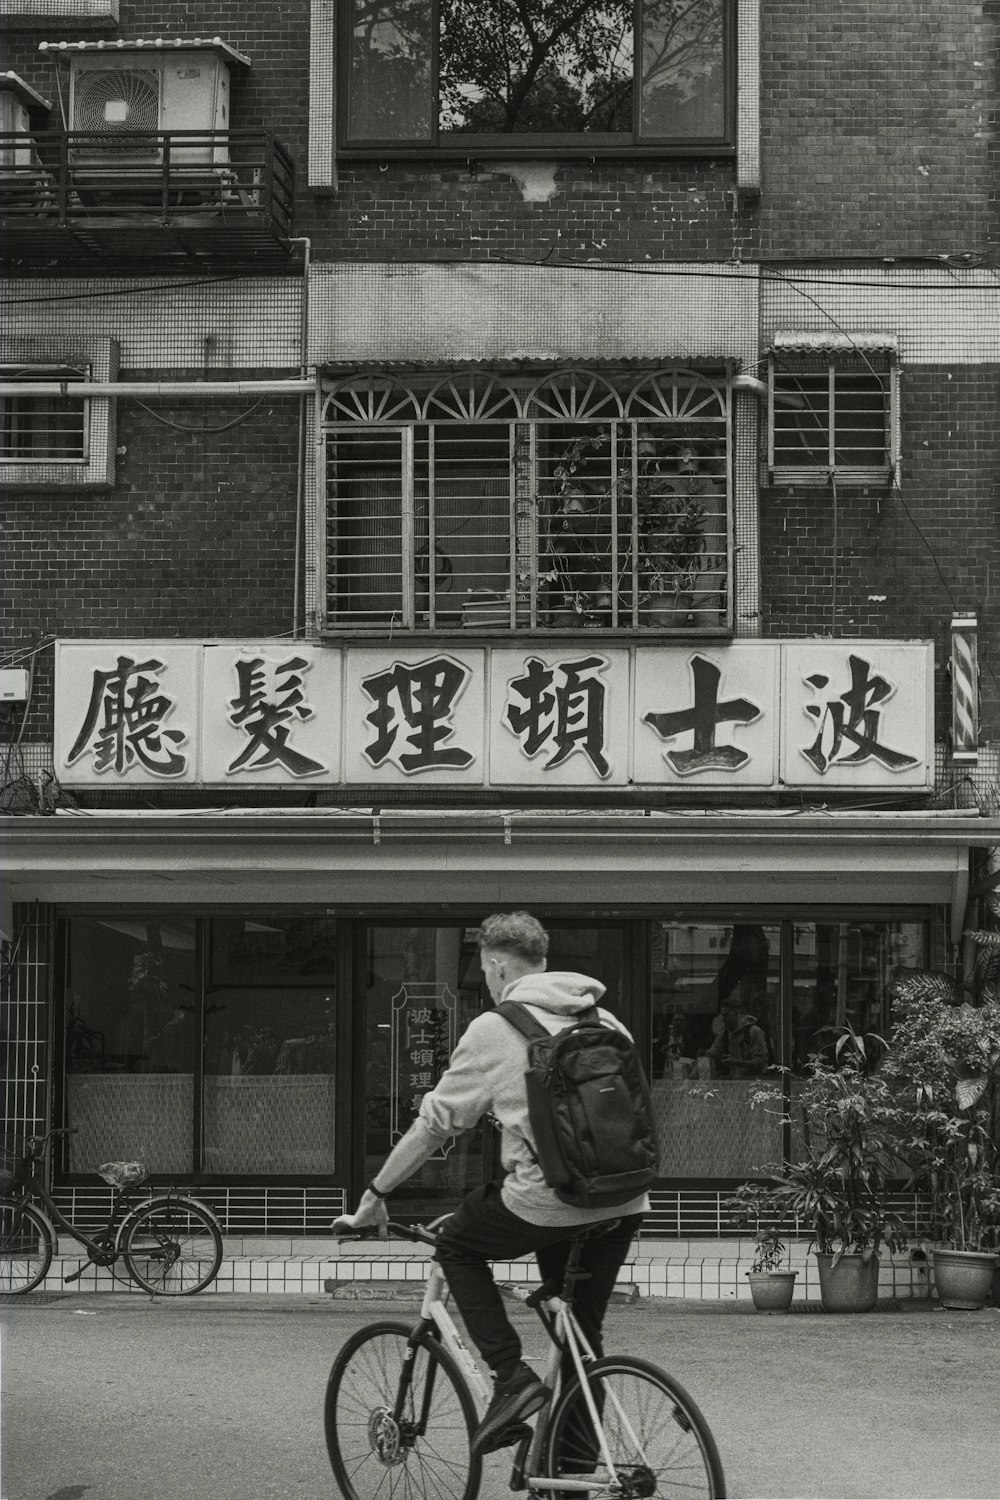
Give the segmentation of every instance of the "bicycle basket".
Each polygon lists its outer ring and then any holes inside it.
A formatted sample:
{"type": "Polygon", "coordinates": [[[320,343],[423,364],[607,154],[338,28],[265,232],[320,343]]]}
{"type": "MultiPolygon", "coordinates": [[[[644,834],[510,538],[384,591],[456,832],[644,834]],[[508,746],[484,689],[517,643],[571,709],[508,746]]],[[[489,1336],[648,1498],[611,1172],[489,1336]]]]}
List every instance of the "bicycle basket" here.
{"type": "Polygon", "coordinates": [[[96,1170],[103,1180],[118,1189],[122,1189],[134,1186],[144,1181],[148,1175],[146,1167],[142,1162],[110,1162],[100,1165],[96,1170]]]}

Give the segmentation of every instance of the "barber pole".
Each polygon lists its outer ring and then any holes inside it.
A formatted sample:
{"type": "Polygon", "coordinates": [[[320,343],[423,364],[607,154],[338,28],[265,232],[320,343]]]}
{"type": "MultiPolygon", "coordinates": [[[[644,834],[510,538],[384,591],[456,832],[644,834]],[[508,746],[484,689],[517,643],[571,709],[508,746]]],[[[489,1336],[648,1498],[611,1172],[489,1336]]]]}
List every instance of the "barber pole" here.
{"type": "Polygon", "coordinates": [[[972,764],[978,761],[979,699],[979,681],[977,655],[977,615],[953,615],[951,625],[952,638],[950,667],[952,695],[952,761],[972,764]]]}

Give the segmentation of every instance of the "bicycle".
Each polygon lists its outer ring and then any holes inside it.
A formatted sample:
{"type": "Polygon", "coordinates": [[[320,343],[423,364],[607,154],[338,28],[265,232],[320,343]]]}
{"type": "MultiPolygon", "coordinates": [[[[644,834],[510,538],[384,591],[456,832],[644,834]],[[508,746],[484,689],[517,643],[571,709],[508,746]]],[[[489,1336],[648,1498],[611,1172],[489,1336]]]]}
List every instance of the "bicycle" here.
{"type": "MultiPolygon", "coordinates": [[[[122,1259],[130,1279],[145,1291],[162,1296],[192,1295],[206,1288],[217,1276],[224,1256],[219,1223],[208,1206],[173,1189],[148,1190],[146,1197],[136,1191],[149,1175],[142,1163],[111,1162],[98,1167],[98,1173],[113,1189],[111,1211],[106,1224],[91,1235],[76,1226],[60,1212],[43,1182],[40,1165],[50,1140],[76,1132],[63,1127],[27,1139],[24,1152],[10,1169],[0,1172],[0,1295],[21,1295],[37,1289],[48,1273],[57,1244],[56,1228],[69,1234],[87,1250],[88,1263],[112,1268],[122,1259]]],[[[79,1279],[87,1268],[86,1264],[64,1277],[64,1286],[79,1279]]]]}
{"type": "MultiPolygon", "coordinates": [[[[584,1239],[595,1230],[589,1226],[574,1237],[561,1285],[544,1283],[529,1293],[504,1285],[500,1292],[526,1302],[539,1316],[551,1343],[544,1379],[554,1394],[515,1449],[509,1488],[542,1498],[571,1495],[574,1500],[644,1500],[672,1496],[723,1500],[726,1485],[715,1441],[699,1408],[674,1378],[646,1360],[630,1356],[594,1356],[572,1312],[572,1301],[584,1239]],[[564,1354],[570,1354],[575,1374],[560,1391],[560,1370],[564,1354]]],[[[398,1492],[408,1500],[476,1500],[482,1472],[482,1458],[471,1455],[470,1440],[479,1420],[475,1394],[485,1407],[492,1391],[446,1308],[447,1288],[441,1267],[432,1262],[417,1323],[378,1320],[349,1337],[335,1358],[327,1384],[324,1413],[326,1444],[334,1476],[344,1500],[389,1500],[398,1492]]],[[[435,1244],[434,1228],[389,1222],[390,1233],[415,1243],[435,1244]]],[[[347,1231],[341,1238],[368,1238],[364,1231],[347,1231]]]]}

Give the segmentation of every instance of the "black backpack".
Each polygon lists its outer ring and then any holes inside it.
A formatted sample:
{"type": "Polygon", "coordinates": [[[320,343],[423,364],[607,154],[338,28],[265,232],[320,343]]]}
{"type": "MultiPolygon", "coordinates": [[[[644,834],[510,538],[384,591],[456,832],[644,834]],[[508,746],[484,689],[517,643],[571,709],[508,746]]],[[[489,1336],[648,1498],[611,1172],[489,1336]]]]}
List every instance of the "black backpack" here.
{"type": "Polygon", "coordinates": [[[535,1140],[534,1154],[547,1183],[563,1203],[582,1208],[616,1207],[643,1193],[654,1182],[658,1168],[658,1147],[654,1113],[648,1083],[634,1043],[614,1026],[602,1020],[594,1005],[563,1029],[553,1035],[518,1002],[502,1002],[495,1010],[528,1040],[528,1067],[525,1074],[529,1123],[535,1140]]]}

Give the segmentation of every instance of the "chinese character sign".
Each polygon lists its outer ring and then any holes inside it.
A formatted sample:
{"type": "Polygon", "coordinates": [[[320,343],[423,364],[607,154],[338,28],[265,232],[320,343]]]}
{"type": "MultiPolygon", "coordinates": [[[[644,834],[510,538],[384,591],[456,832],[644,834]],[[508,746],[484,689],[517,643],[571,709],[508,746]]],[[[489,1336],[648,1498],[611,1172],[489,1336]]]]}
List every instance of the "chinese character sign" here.
{"type": "Polygon", "coordinates": [[[743,787],[771,786],[776,779],[778,760],[777,715],[777,659],[773,645],[761,642],[741,642],[738,647],[677,651],[639,650],[636,654],[636,703],[635,782],[743,787]]]}
{"type": "Polygon", "coordinates": [[[326,787],[408,784],[508,788],[803,788],[817,792],[928,787],[933,781],[933,648],[928,642],[815,639],[656,646],[547,642],[522,646],[374,647],[286,641],[77,641],[56,643],[55,752],[56,775],[68,786],[326,787]]]}
{"type": "Polygon", "coordinates": [[[491,780],[496,784],[524,784],[527,765],[532,765],[534,784],[595,786],[619,783],[628,761],[628,656],[621,654],[565,648],[534,653],[496,650],[491,657],[490,697],[501,730],[490,739],[491,780]]]}
{"type": "Polygon", "coordinates": [[[56,776],[67,784],[184,784],[198,780],[198,714],[197,688],[201,654],[199,643],[117,643],[61,642],[57,644],[57,685],[55,727],[56,776]]]}
{"type": "MultiPolygon", "coordinates": [[[[406,1132],[418,1112],[422,1096],[432,1089],[446,1068],[457,1041],[458,1009],[457,997],[448,985],[432,982],[408,981],[393,995],[391,1003],[390,1141],[395,1142],[406,1132]]],[[[439,1154],[444,1157],[455,1143],[449,1139],[439,1154]]]]}
{"type": "Polygon", "coordinates": [[[782,726],[784,747],[782,777],[785,785],[862,789],[877,786],[923,786],[928,784],[933,751],[931,706],[933,702],[932,657],[922,644],[819,640],[786,644],[783,651],[782,726]]]}
{"type": "Polygon", "coordinates": [[[364,649],[347,653],[344,716],[347,777],[352,781],[405,781],[415,777],[482,784],[484,777],[484,655],[483,651],[426,653],[426,649],[417,653],[364,649]]]}
{"type": "Polygon", "coordinates": [[[206,782],[231,782],[243,785],[290,785],[333,781],[340,773],[340,739],[338,728],[342,670],[340,652],[298,642],[223,643],[206,648],[204,656],[202,775],[206,782]]]}

